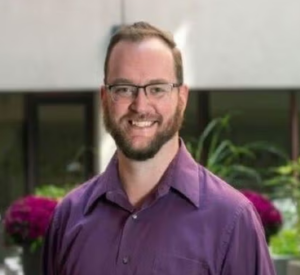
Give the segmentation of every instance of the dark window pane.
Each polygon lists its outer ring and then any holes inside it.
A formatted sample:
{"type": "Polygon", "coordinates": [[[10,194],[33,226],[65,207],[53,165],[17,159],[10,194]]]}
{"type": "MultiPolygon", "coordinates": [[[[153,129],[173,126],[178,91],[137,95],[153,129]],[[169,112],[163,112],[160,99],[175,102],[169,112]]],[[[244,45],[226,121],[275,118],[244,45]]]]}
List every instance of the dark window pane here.
{"type": "Polygon", "coordinates": [[[84,124],[84,106],[71,104],[53,104],[49,105],[40,105],[38,109],[38,138],[39,142],[38,153],[38,181],[39,185],[51,184],[58,185],[64,185],[82,183],[85,179],[85,172],[84,155],[88,149],[85,145],[84,124]]]}
{"type": "Polygon", "coordinates": [[[0,94],[0,212],[3,212],[11,202],[24,194],[25,184],[23,146],[23,96],[14,94],[0,94]]]}

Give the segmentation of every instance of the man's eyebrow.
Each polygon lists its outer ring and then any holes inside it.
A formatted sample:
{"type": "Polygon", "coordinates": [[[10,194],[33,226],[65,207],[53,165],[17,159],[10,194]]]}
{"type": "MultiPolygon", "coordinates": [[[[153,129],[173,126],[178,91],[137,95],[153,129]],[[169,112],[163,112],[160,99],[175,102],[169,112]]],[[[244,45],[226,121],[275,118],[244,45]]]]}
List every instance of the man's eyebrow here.
{"type": "Polygon", "coordinates": [[[169,83],[169,81],[165,79],[153,79],[148,82],[146,83],[149,84],[162,84],[169,83]]]}
{"type": "Polygon", "coordinates": [[[120,84],[134,84],[131,80],[124,78],[116,78],[118,79],[114,79],[111,83],[111,85],[120,84]]]}

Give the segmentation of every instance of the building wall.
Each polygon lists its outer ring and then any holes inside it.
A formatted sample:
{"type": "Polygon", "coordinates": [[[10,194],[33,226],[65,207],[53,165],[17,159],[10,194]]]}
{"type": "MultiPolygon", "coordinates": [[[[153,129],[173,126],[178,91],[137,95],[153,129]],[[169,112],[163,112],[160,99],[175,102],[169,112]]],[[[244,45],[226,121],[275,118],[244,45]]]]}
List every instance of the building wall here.
{"type": "Polygon", "coordinates": [[[0,91],[14,90],[23,91],[27,90],[34,91],[63,89],[72,90],[88,89],[98,87],[102,79],[102,65],[107,42],[113,26],[120,23],[120,6],[118,0],[103,1],[93,0],[86,1],[78,0],[66,0],[62,1],[56,0],[48,1],[44,0],[18,1],[12,1],[0,0],[0,31],[1,35],[0,52],[0,91]]]}
{"type": "Polygon", "coordinates": [[[220,0],[189,0],[183,1],[161,0],[91,0],[87,2],[81,0],[49,1],[42,0],[22,1],[12,1],[0,0],[0,31],[1,35],[0,54],[0,90],[32,90],[66,88],[66,89],[97,88],[102,79],[102,66],[106,47],[112,27],[121,23],[139,20],[146,20],[174,32],[179,45],[183,49],[187,81],[193,88],[258,87],[298,87],[300,83],[300,56],[298,52],[300,45],[300,33],[298,29],[300,22],[300,2],[296,0],[220,0]]]}
{"type": "Polygon", "coordinates": [[[158,0],[147,1],[131,0],[126,2],[126,21],[131,21],[143,19],[156,23],[174,32],[184,50],[187,79],[189,84],[194,88],[255,87],[297,87],[300,83],[300,57],[297,53],[300,46],[300,33],[298,29],[300,22],[300,2],[296,0],[230,0],[226,1],[220,0],[200,0],[178,1],[166,0],[162,2],[158,0]]]}

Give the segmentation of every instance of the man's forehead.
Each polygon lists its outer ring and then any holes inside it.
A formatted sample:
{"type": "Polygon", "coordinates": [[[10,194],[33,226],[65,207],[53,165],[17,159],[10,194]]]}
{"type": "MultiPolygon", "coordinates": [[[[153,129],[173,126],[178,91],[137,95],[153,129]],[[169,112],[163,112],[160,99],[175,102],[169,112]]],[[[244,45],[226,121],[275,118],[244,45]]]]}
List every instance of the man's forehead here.
{"type": "Polygon", "coordinates": [[[152,38],[147,38],[137,41],[133,41],[123,40],[117,43],[112,50],[111,55],[112,56],[119,53],[131,51],[131,52],[140,53],[152,52],[153,53],[163,53],[167,56],[173,57],[172,56],[172,52],[171,50],[165,42],[160,39],[155,37],[150,37],[152,38]]]}
{"type": "Polygon", "coordinates": [[[115,78],[124,77],[136,82],[147,82],[153,79],[162,78],[170,81],[174,81],[175,75],[173,54],[170,49],[163,42],[156,38],[136,42],[126,41],[119,42],[112,51],[110,59],[108,63],[108,73],[107,77],[111,80],[115,78]]]}

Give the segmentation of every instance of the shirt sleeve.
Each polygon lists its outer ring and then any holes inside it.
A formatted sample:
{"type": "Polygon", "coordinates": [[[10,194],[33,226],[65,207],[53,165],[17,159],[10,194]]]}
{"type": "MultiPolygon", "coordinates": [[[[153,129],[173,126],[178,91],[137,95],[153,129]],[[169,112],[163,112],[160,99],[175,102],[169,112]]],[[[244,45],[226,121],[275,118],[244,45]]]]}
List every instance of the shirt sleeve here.
{"type": "Polygon", "coordinates": [[[59,275],[58,270],[58,263],[59,245],[58,247],[59,241],[58,226],[56,222],[55,216],[53,216],[52,220],[48,229],[46,235],[44,239],[43,251],[42,260],[42,265],[43,275],[59,275]]]}
{"type": "Polygon", "coordinates": [[[231,230],[228,233],[226,249],[224,249],[224,256],[220,274],[223,275],[276,275],[267,244],[265,239],[264,230],[261,224],[260,218],[257,213],[252,204],[247,204],[247,206],[243,208],[237,216],[231,230]]]}

